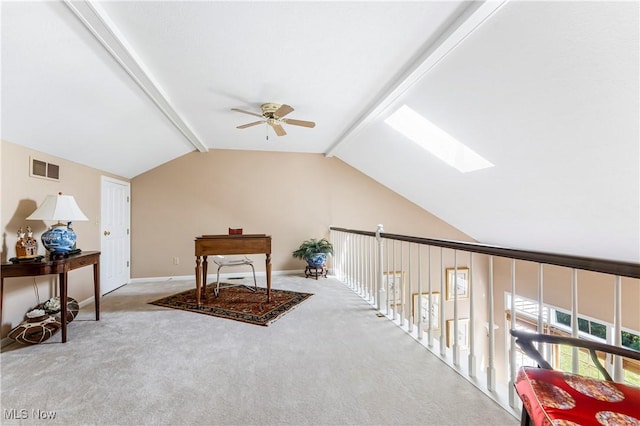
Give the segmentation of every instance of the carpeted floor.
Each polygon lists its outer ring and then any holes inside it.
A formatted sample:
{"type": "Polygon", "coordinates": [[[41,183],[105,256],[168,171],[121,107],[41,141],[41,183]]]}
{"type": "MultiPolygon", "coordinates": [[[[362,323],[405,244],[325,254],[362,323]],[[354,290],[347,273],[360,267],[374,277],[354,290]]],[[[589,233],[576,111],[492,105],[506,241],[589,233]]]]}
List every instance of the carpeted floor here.
{"type": "Polygon", "coordinates": [[[251,286],[238,286],[226,288],[221,288],[216,298],[213,291],[215,284],[209,284],[200,304],[197,303],[195,288],[150,302],[151,304],[229,319],[259,325],[267,326],[297,306],[313,294],[303,293],[286,290],[272,289],[270,293],[270,300],[266,301],[266,288],[255,289],[251,286]]]}
{"type": "Polygon", "coordinates": [[[316,280],[295,276],[274,275],[273,288],[314,294],[270,327],[258,327],[251,324],[151,305],[150,301],[193,288],[194,281],[166,281],[129,284],[102,298],[101,321],[93,321],[93,306],[84,306],[77,317],[69,326],[67,343],[61,345],[59,333],[43,344],[25,347],[16,345],[3,346],[1,356],[1,424],[7,425],[412,425],[517,425],[518,421],[386,318],[379,318],[372,307],[334,278],[316,280]]]}

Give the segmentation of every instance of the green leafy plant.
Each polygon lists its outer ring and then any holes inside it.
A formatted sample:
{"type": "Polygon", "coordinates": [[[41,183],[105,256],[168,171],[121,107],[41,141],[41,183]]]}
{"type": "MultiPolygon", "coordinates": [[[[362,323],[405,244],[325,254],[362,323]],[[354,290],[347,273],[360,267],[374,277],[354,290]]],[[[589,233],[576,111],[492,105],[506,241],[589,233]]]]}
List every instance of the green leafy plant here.
{"type": "Polygon", "coordinates": [[[299,248],[292,253],[293,257],[305,260],[317,254],[322,253],[329,255],[333,255],[334,251],[333,246],[327,239],[324,238],[319,240],[315,239],[310,239],[305,241],[301,244],[299,248]]]}

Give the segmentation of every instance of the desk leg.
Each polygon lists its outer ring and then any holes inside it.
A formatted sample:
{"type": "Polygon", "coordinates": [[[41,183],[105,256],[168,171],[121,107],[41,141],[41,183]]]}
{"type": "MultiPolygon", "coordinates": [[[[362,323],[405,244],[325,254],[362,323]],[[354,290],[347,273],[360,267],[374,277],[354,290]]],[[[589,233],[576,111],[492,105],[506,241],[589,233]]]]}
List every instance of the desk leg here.
{"type": "Polygon", "coordinates": [[[100,296],[101,298],[100,289],[100,270],[99,261],[93,265],[94,294],[95,317],[97,322],[99,320],[100,310],[100,296]]]}
{"type": "Polygon", "coordinates": [[[61,317],[61,323],[62,343],[65,343],[67,340],[67,281],[67,272],[59,273],[59,285],[60,289],[59,291],[60,295],[61,317]]]}
{"type": "Polygon", "coordinates": [[[202,276],[202,298],[203,296],[206,301],[206,291],[208,272],[208,266],[207,255],[203,256],[203,265],[202,271],[203,269],[202,276]]]}
{"type": "Polygon", "coordinates": [[[200,298],[201,276],[201,261],[200,256],[196,256],[196,265],[195,269],[196,281],[196,301],[199,306],[200,303],[200,298]]]}
{"type": "Polygon", "coordinates": [[[267,252],[266,257],[266,269],[267,289],[267,302],[270,302],[271,281],[271,254],[267,252]]]}

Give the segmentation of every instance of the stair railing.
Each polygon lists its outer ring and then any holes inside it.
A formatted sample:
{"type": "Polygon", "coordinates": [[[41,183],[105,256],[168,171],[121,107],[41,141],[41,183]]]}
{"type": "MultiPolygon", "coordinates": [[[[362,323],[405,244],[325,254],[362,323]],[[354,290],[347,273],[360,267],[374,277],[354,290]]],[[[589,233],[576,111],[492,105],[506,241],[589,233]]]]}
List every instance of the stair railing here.
{"type": "MultiPolygon", "coordinates": [[[[394,322],[480,389],[515,415],[519,415],[521,404],[513,389],[516,376],[516,339],[507,331],[518,324],[519,316],[516,301],[519,290],[534,296],[537,307],[534,320],[538,332],[549,332],[549,320],[545,310],[559,288],[568,284],[571,315],[571,336],[579,337],[579,274],[597,281],[603,276],[613,284],[613,302],[611,323],[615,332],[611,344],[621,347],[621,331],[623,327],[623,279],[625,291],[640,298],[640,264],[628,262],[508,248],[469,242],[434,239],[387,233],[378,225],[376,232],[333,227],[329,228],[335,252],[331,272],[381,313],[394,322]],[[570,272],[570,283],[559,284],[553,276],[566,269],[570,272]],[[498,355],[495,348],[500,347],[496,332],[501,326],[505,343],[498,355]],[[531,282],[531,265],[535,265],[535,282],[531,282]],[[552,277],[545,287],[545,272],[552,277]],[[505,295],[503,300],[500,285],[505,295]]],[[[623,375],[622,364],[616,355],[609,364],[615,381],[623,375]]],[[[572,371],[578,372],[578,348],[573,352],[572,371]]],[[[637,304],[631,303],[637,313],[637,304]]]]}

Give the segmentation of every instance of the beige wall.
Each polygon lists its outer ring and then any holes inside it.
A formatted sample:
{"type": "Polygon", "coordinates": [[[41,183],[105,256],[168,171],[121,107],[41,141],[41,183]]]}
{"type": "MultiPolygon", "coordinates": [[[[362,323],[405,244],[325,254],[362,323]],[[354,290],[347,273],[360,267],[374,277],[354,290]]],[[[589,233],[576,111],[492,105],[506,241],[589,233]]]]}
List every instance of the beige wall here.
{"type": "MultiPolygon", "coordinates": [[[[221,150],[215,150],[208,153],[191,153],[147,172],[132,179],[132,278],[192,275],[195,268],[193,237],[204,234],[226,234],[229,228],[243,228],[245,233],[266,233],[273,236],[272,261],[274,271],[304,269],[304,263],[291,257],[291,253],[304,239],[328,237],[330,225],[375,231],[378,223],[384,224],[386,232],[462,240],[470,240],[466,235],[339,160],[318,154],[306,154],[221,150]],[[173,265],[174,256],[180,259],[179,265],[173,265]]],[[[256,265],[264,271],[263,259],[256,255],[256,265]]]]}
{"type": "MultiPolygon", "coordinates": [[[[326,237],[330,225],[375,231],[378,222],[384,224],[386,232],[445,239],[470,240],[469,237],[337,159],[321,155],[223,150],[189,154],[158,167],[131,180],[132,200],[132,278],[194,275],[193,237],[207,233],[226,233],[228,227],[243,227],[246,233],[267,233],[273,236],[273,263],[275,271],[300,270],[305,265],[290,256],[303,239],[326,237]],[[172,264],[174,256],[180,259],[179,265],[172,264]]],[[[32,225],[38,238],[48,224],[24,220],[48,194],[60,192],[74,195],[90,221],[74,223],[79,246],[85,250],[100,250],[100,180],[102,175],[126,179],[3,141],[0,158],[1,196],[0,220],[3,232],[1,260],[15,256],[16,231],[21,226],[32,225]],[[57,182],[29,177],[29,156],[61,165],[61,179],[57,182]]],[[[613,284],[609,277],[581,272],[579,276],[581,314],[611,322],[613,284]]],[[[38,302],[32,279],[8,279],[5,284],[1,336],[22,320],[24,313],[38,302]]],[[[570,273],[562,268],[546,267],[545,272],[545,302],[568,308],[570,273]]],[[[623,279],[623,325],[640,331],[640,284],[637,280],[623,279]]],[[[518,293],[534,298],[537,284],[537,266],[525,262],[517,262],[518,293]]],[[[90,269],[70,272],[70,295],[81,301],[92,296],[90,269]]],[[[509,286],[509,265],[496,260],[496,319],[500,322],[504,311],[504,292],[509,286]]],[[[475,297],[485,298],[487,263],[480,257],[473,262],[475,297]]],[[[35,280],[41,302],[55,293],[55,278],[40,277],[35,280]]],[[[443,316],[452,318],[452,303],[443,301],[443,316]]],[[[468,303],[462,300],[459,317],[464,317],[468,311],[468,303]]],[[[500,344],[505,325],[501,322],[496,341],[500,344]]],[[[458,266],[468,266],[468,261],[462,257],[458,259],[458,266]]],[[[439,271],[434,269],[432,279],[439,283],[439,271]]],[[[453,260],[447,255],[444,266],[452,266],[453,260]]],[[[263,270],[261,258],[256,256],[258,268],[263,270]]],[[[504,348],[497,348],[497,356],[501,358],[504,348]]],[[[478,323],[476,333],[486,333],[478,323]]],[[[438,253],[431,254],[435,265],[438,253]]]]}
{"type": "MultiPolygon", "coordinates": [[[[2,141],[1,150],[1,203],[0,214],[2,230],[2,251],[0,255],[2,262],[14,257],[17,229],[21,227],[31,226],[39,243],[39,253],[44,255],[44,249],[38,239],[51,223],[25,220],[48,195],[60,192],[74,196],[81,209],[90,220],[83,222],[74,222],[73,227],[78,236],[77,246],[84,250],[100,250],[100,197],[101,175],[123,178],[7,142],[2,141]],[[29,176],[30,156],[60,165],[60,179],[55,181],[29,176]]],[[[1,332],[2,338],[24,318],[24,313],[39,303],[34,284],[37,288],[40,303],[57,294],[57,281],[55,275],[32,278],[13,278],[5,280],[1,332]]],[[[69,273],[69,295],[80,302],[93,296],[92,273],[91,268],[82,268],[69,273]]]]}
{"type": "MultiPolygon", "coordinates": [[[[384,223],[388,232],[456,239],[469,239],[465,235],[335,158],[327,158],[321,155],[234,151],[213,151],[207,154],[192,153],[132,179],[132,278],[193,275],[193,237],[206,233],[226,233],[228,227],[243,227],[246,233],[267,233],[273,236],[273,266],[275,271],[303,269],[303,263],[291,257],[291,253],[303,239],[328,236],[328,226],[333,225],[375,230],[377,223],[384,223]],[[180,259],[180,265],[173,265],[174,256],[180,259]]],[[[90,221],[74,223],[79,247],[85,250],[100,250],[100,180],[102,175],[125,179],[17,145],[2,141],[2,205],[0,211],[3,231],[2,262],[15,255],[16,230],[21,226],[31,225],[37,239],[49,224],[23,220],[50,194],[60,192],[73,195],[90,221]],[[60,181],[29,177],[30,156],[60,165],[60,181]]],[[[31,279],[8,279],[5,284],[2,326],[2,336],[21,321],[26,311],[55,294],[57,286],[56,277],[39,277],[35,279],[38,290],[38,298],[31,279]]],[[[69,287],[70,295],[80,301],[92,297],[91,270],[71,271],[69,287]]],[[[264,270],[261,260],[257,269],[264,270]]]]}

